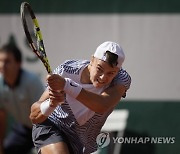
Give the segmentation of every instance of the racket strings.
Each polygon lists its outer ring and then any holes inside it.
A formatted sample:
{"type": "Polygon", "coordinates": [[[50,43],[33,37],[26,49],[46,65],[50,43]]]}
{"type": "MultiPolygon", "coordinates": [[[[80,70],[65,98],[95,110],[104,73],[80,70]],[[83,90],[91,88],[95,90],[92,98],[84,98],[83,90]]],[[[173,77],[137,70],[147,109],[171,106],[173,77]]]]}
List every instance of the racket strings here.
{"type": "Polygon", "coordinates": [[[40,27],[33,11],[29,4],[27,2],[23,2],[21,5],[21,16],[23,24],[23,25],[27,39],[30,45],[33,50],[33,51],[39,58],[43,63],[46,68],[47,72],[50,73],[52,72],[48,60],[45,50],[45,49],[41,32],[40,27]]]}

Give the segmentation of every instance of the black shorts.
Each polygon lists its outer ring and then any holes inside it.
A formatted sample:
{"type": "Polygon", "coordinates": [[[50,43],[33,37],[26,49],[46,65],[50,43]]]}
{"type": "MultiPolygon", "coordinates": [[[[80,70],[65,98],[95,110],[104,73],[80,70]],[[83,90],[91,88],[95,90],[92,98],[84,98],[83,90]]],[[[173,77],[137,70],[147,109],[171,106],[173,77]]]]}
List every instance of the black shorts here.
{"type": "Polygon", "coordinates": [[[65,142],[67,145],[70,153],[73,154],[73,151],[69,141],[68,140],[65,134],[59,129],[49,120],[47,118],[47,120],[40,124],[33,124],[32,134],[32,138],[34,143],[34,145],[38,153],[39,154],[40,154],[40,151],[41,147],[45,146],[49,144],[60,142],[65,142]]]}

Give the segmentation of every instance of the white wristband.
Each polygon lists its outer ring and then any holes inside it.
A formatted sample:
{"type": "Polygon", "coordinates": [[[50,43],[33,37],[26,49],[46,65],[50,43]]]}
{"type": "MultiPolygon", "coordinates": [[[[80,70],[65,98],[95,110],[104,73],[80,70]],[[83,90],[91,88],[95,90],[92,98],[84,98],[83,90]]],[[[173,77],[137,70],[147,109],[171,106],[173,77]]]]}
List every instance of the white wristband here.
{"type": "Polygon", "coordinates": [[[64,90],[65,92],[74,98],[76,98],[78,96],[82,89],[82,86],[79,84],[68,78],[65,78],[66,84],[65,82],[64,90]]]}
{"type": "Polygon", "coordinates": [[[50,99],[45,100],[42,104],[41,102],[40,109],[42,114],[46,116],[48,116],[53,112],[56,107],[51,107],[50,104],[50,99]]]}

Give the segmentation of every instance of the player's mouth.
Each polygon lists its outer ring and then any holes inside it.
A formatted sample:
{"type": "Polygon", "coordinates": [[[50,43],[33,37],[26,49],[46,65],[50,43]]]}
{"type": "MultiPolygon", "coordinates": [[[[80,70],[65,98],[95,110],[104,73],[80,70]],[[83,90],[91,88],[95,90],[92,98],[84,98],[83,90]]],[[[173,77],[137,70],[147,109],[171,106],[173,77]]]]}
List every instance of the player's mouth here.
{"type": "Polygon", "coordinates": [[[98,79],[97,78],[97,82],[102,85],[103,84],[104,84],[106,83],[102,81],[98,79]]]}

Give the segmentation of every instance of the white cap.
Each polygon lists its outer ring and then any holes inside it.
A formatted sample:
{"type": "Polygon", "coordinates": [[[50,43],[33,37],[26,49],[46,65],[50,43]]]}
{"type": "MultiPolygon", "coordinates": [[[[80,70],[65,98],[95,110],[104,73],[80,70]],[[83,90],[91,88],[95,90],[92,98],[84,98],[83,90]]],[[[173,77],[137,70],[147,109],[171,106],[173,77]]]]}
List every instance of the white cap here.
{"type": "Polygon", "coordinates": [[[124,63],[125,55],[122,48],[121,48],[119,44],[118,44],[114,42],[108,41],[106,42],[105,42],[98,46],[94,54],[94,58],[95,57],[101,60],[106,61],[106,56],[105,56],[107,51],[108,51],[117,55],[118,55],[117,66],[117,67],[121,68],[123,61],[124,63]]]}

